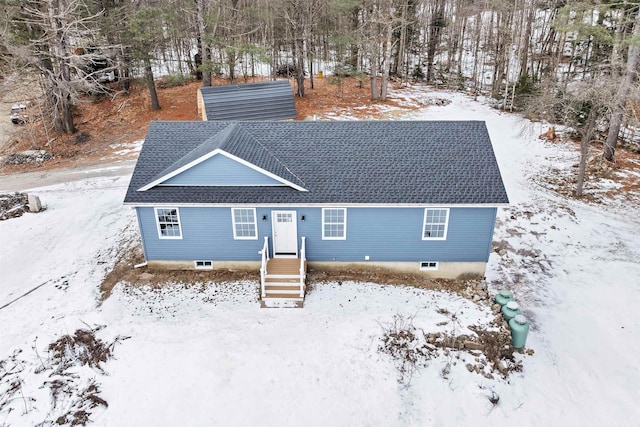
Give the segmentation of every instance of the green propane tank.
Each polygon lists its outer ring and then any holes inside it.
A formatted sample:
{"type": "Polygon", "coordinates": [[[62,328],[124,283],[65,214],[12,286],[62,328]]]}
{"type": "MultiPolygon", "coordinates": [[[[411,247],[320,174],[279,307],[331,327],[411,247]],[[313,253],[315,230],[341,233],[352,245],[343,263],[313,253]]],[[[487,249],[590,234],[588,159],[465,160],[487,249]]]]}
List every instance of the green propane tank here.
{"type": "Polygon", "coordinates": [[[495,302],[499,304],[502,307],[509,302],[513,300],[513,297],[511,291],[505,289],[501,289],[496,295],[495,298],[495,302]]]}
{"type": "Polygon", "coordinates": [[[503,306],[501,311],[504,318],[508,323],[511,319],[512,319],[517,315],[522,314],[516,301],[509,301],[508,303],[503,306]]]}
{"type": "Polygon", "coordinates": [[[524,347],[525,345],[529,329],[529,325],[525,316],[521,314],[519,314],[509,321],[509,326],[511,330],[512,344],[515,349],[519,349],[524,347]]]}

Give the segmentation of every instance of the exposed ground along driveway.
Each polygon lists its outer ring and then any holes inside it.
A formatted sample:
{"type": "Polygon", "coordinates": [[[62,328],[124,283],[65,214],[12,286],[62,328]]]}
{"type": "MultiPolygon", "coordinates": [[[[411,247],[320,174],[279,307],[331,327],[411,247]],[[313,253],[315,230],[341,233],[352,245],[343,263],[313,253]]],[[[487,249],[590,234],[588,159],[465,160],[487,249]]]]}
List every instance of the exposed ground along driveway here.
{"type": "Polygon", "coordinates": [[[9,175],[0,175],[0,192],[6,192],[23,191],[34,188],[63,183],[76,181],[88,178],[97,177],[114,177],[127,175],[131,173],[135,164],[135,160],[128,160],[104,164],[82,165],[71,167],[57,169],[28,172],[16,173],[9,175]]]}

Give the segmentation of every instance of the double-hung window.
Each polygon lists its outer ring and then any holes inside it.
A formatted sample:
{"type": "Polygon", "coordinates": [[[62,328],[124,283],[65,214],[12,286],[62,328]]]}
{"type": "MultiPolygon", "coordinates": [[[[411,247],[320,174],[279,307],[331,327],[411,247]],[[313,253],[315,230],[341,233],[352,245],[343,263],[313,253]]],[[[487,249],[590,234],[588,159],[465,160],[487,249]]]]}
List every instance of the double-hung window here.
{"type": "Polygon", "coordinates": [[[239,240],[255,240],[259,237],[257,235],[256,212],[255,208],[232,208],[232,219],[234,239],[239,240]]]}
{"type": "Polygon", "coordinates": [[[322,240],[346,240],[346,208],[322,208],[322,240]]]}
{"type": "Polygon", "coordinates": [[[178,208],[155,208],[155,214],[159,239],[182,239],[182,233],[178,208]]]}
{"type": "Polygon", "coordinates": [[[448,221],[449,215],[449,208],[425,208],[423,228],[422,240],[445,240],[447,236],[448,221]]]}

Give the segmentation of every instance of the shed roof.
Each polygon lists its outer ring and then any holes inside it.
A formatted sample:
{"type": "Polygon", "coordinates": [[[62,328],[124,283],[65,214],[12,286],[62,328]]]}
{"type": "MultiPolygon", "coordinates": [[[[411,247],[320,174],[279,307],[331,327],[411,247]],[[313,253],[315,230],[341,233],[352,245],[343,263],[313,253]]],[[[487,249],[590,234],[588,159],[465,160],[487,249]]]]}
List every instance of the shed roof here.
{"type": "Polygon", "coordinates": [[[240,204],[261,205],[265,204],[386,205],[497,205],[509,202],[484,121],[470,121],[264,122],[182,122],[152,122],[133,174],[125,200],[129,204],[214,204],[219,205],[240,204]],[[221,150],[282,178],[294,185],[253,187],[247,186],[157,186],[166,176],[215,150],[221,150]]]}
{"type": "Polygon", "coordinates": [[[297,115],[291,86],[288,80],[278,80],[266,82],[202,87],[199,89],[201,93],[207,120],[279,120],[296,118],[297,115]]]}

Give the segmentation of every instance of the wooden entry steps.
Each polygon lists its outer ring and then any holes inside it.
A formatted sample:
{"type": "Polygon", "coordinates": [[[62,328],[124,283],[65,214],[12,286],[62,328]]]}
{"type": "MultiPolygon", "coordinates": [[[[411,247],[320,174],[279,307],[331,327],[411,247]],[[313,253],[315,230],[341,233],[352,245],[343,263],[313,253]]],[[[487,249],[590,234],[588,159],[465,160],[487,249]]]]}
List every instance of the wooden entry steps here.
{"type": "MultiPolygon", "coordinates": [[[[300,270],[301,260],[298,258],[274,258],[267,261],[266,274],[264,280],[263,295],[261,299],[261,308],[302,308],[304,301],[304,282],[306,274],[301,275],[300,270]]],[[[304,270],[306,273],[306,261],[304,264],[304,270]]]]}

